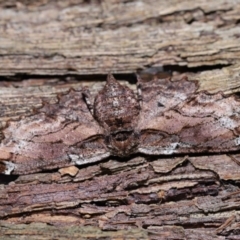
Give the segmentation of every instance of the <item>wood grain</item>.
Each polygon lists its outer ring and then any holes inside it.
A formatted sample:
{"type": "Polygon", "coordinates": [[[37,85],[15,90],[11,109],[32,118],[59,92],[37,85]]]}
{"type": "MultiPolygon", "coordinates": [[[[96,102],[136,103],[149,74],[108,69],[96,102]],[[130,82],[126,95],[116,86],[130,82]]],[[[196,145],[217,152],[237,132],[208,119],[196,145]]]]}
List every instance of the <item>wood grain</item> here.
{"type": "MultiPolygon", "coordinates": [[[[127,74],[148,68],[170,70],[175,77],[185,73],[191,80],[199,80],[200,90],[207,90],[211,92],[238,93],[240,89],[239,32],[240,0],[201,1],[175,0],[167,1],[147,0],[122,1],[118,0],[104,1],[85,1],[81,0],[59,1],[42,0],[36,1],[4,1],[0,0],[0,129],[5,127],[9,119],[17,121],[21,115],[30,116],[32,110],[41,106],[42,99],[51,103],[55,103],[57,94],[67,92],[71,87],[76,89],[89,86],[93,95],[101,88],[107,72],[127,74]]],[[[100,163],[79,168],[73,167],[22,176],[0,176],[0,239],[15,239],[20,237],[29,239],[50,238],[69,239],[81,236],[108,239],[123,239],[130,236],[135,239],[238,239],[240,234],[239,211],[240,158],[238,153],[221,155],[205,155],[177,156],[164,158],[136,156],[122,161],[112,158],[100,163]]],[[[136,91],[132,84],[127,84],[136,91]]]]}

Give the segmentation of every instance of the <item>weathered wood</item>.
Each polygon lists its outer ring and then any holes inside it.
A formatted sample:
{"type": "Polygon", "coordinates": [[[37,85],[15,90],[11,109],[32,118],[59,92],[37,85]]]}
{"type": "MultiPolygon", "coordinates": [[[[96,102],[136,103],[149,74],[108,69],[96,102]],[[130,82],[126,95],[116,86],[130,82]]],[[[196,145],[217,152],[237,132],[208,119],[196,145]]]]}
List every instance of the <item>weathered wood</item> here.
{"type": "MultiPolygon", "coordinates": [[[[173,72],[173,75],[185,74],[191,79],[197,79],[200,83],[200,90],[207,90],[213,93],[221,90],[225,93],[239,92],[240,88],[239,33],[240,5],[238,0],[216,1],[159,1],[155,0],[137,1],[75,1],[13,1],[0,1],[0,75],[2,79],[0,83],[0,129],[5,127],[9,119],[17,121],[20,117],[29,115],[45,101],[56,102],[58,93],[66,92],[71,88],[89,87],[93,95],[102,87],[106,72],[130,74],[147,67],[162,67],[173,72]]],[[[65,239],[78,238],[125,239],[130,236],[135,239],[239,239],[240,233],[239,207],[240,157],[239,153],[227,153],[223,155],[202,155],[159,157],[136,156],[122,160],[111,158],[97,164],[81,167],[72,167],[46,172],[21,176],[0,176],[0,239],[15,239],[21,236],[30,239],[49,238],[65,239]]],[[[155,68],[145,71],[153,73],[155,68]]],[[[135,87],[125,81],[128,86],[135,87]]]]}
{"type": "Polygon", "coordinates": [[[1,33],[0,64],[0,75],[13,75],[17,73],[46,75],[83,74],[105,74],[110,71],[118,73],[130,73],[150,65],[154,66],[173,65],[191,67],[212,66],[234,64],[238,62],[240,54],[239,41],[239,26],[233,24],[239,20],[240,2],[231,0],[211,1],[202,0],[194,2],[173,0],[169,1],[160,1],[156,0],[123,2],[119,1],[102,1],[88,4],[84,1],[65,1],[64,3],[48,1],[41,1],[37,4],[23,1],[11,1],[12,8],[3,8],[9,4],[3,2],[0,11],[1,33]]]}
{"type": "Polygon", "coordinates": [[[98,228],[89,226],[84,227],[74,226],[51,226],[46,224],[38,223],[28,224],[30,225],[23,224],[19,224],[1,223],[1,233],[4,234],[4,238],[0,238],[5,240],[18,239],[27,236],[27,239],[33,240],[34,239],[57,239],[66,240],[74,238],[77,239],[109,239],[118,240],[125,239],[125,236],[131,236],[131,239],[135,240],[140,239],[150,239],[147,237],[147,233],[140,229],[134,229],[117,231],[102,231],[98,228]]]}
{"type": "Polygon", "coordinates": [[[200,226],[207,228],[204,234],[209,234],[209,227],[212,232],[207,239],[212,239],[213,232],[218,233],[233,234],[239,230],[238,208],[240,191],[236,185],[224,183],[225,180],[240,181],[239,166],[227,156],[206,157],[184,157],[152,160],[138,157],[126,162],[122,162],[110,160],[100,164],[79,169],[75,176],[71,176],[72,170],[65,169],[65,173],[43,173],[21,176],[9,185],[1,185],[0,212],[0,217],[8,222],[24,223],[33,222],[51,223],[55,225],[74,224],[97,226],[105,230],[119,230],[123,228],[131,228],[142,227],[151,233],[162,234],[163,226],[172,225],[171,234],[179,228],[175,226],[182,226],[181,231],[186,236],[200,226]],[[228,226],[223,225],[230,219],[228,226]],[[226,174],[225,170],[232,174],[226,174]],[[227,170],[223,167],[227,165],[227,170]]]}

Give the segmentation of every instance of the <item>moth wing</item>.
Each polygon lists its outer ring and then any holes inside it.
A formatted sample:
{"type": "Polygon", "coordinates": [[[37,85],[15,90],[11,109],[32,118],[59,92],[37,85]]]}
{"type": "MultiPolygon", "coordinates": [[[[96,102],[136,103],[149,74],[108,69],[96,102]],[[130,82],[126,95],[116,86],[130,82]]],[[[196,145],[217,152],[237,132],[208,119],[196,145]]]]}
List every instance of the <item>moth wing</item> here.
{"type": "Polygon", "coordinates": [[[197,86],[196,82],[183,79],[176,81],[156,79],[151,83],[143,85],[142,90],[142,110],[137,128],[140,133],[140,142],[138,150],[139,152],[152,155],[180,153],[186,154],[190,153],[215,152],[214,153],[240,150],[240,102],[234,95],[230,96],[226,96],[221,93],[214,94],[210,94],[206,92],[196,92],[197,86]]]}
{"type": "Polygon", "coordinates": [[[94,119],[89,110],[83,98],[83,92],[72,90],[70,92],[59,96],[57,104],[51,104],[45,103],[43,107],[30,117],[22,118],[18,121],[11,121],[3,131],[4,138],[1,142],[0,147],[0,171],[6,174],[14,173],[15,174],[25,174],[38,171],[62,167],[76,164],[79,165],[98,161],[110,155],[104,143],[104,138],[102,129],[94,119]]]}

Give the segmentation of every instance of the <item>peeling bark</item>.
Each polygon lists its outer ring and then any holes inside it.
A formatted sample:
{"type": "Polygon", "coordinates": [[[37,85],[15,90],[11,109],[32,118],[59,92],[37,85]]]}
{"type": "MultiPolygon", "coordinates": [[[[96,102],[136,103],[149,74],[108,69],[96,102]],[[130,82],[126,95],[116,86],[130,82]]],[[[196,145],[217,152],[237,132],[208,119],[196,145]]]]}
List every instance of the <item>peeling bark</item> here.
{"type": "MultiPolygon", "coordinates": [[[[0,63],[0,129],[5,127],[9,119],[17,121],[22,116],[29,116],[42,105],[42,100],[54,104],[57,100],[57,94],[67,92],[70,88],[79,89],[88,86],[94,96],[104,84],[97,80],[103,80],[108,72],[128,74],[150,66],[150,70],[146,69],[144,74],[148,75],[160,69],[172,71],[173,76],[187,75],[190,80],[197,79],[200,85],[199,91],[207,90],[214,94],[220,90],[225,93],[239,92],[240,87],[239,36],[240,2],[231,0],[223,1],[209,1],[203,0],[194,2],[173,0],[169,1],[127,1],[112,0],[108,1],[15,1],[0,1],[0,30],[1,34],[0,63]]],[[[74,166],[20,176],[0,176],[0,239],[12,239],[26,237],[30,239],[49,238],[67,239],[79,237],[109,239],[123,239],[130,235],[134,239],[239,239],[240,233],[239,203],[240,195],[240,154],[237,152],[218,155],[207,154],[184,156],[156,157],[135,156],[124,160],[111,158],[97,164],[80,167],[74,166]]],[[[0,141],[5,137],[0,134],[0,141]]],[[[132,85],[125,82],[129,86],[134,89],[132,85]]]]}

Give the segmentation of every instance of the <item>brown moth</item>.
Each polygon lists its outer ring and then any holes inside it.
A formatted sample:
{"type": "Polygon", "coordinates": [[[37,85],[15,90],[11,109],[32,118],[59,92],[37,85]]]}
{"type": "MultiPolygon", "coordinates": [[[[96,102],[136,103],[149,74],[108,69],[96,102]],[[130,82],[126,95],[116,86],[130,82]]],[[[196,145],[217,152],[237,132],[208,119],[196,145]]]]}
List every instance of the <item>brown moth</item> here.
{"type": "Polygon", "coordinates": [[[240,101],[234,96],[226,96],[221,93],[211,94],[204,91],[197,93],[198,85],[196,81],[188,81],[185,77],[175,82],[170,79],[154,79],[149,82],[143,82],[139,77],[138,82],[139,92],[138,96],[129,88],[118,83],[113,76],[109,75],[105,87],[97,94],[92,108],[84,90],[78,91],[72,90],[68,93],[60,96],[57,104],[46,104],[33,115],[29,117],[22,118],[18,121],[11,121],[2,132],[3,136],[0,145],[0,173],[9,174],[25,174],[50,169],[73,165],[81,165],[100,161],[110,156],[126,157],[136,153],[141,153],[151,155],[161,155],[211,152],[216,153],[240,150],[240,101]]]}

